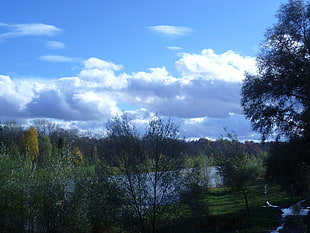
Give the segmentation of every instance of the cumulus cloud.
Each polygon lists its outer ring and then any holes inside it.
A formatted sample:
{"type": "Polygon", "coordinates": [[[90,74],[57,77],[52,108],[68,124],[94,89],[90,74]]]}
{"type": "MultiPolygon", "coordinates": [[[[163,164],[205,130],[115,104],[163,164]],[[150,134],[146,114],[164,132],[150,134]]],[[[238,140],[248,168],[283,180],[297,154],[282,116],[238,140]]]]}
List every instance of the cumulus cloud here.
{"type": "Polygon", "coordinates": [[[10,76],[0,75],[0,99],[1,115],[5,115],[8,116],[16,114],[20,114],[18,113],[25,110],[27,105],[27,104],[32,103],[31,102],[35,97],[36,96],[31,83],[23,81],[19,81],[15,82],[11,80],[10,76]]]}
{"type": "Polygon", "coordinates": [[[0,23],[0,27],[7,29],[7,32],[1,33],[0,36],[0,40],[3,41],[9,38],[13,38],[27,36],[52,36],[56,34],[62,30],[54,25],[50,25],[41,23],[19,24],[10,24],[0,23]]]}
{"type": "Polygon", "coordinates": [[[162,25],[157,25],[155,26],[150,26],[147,28],[151,31],[159,34],[169,38],[174,38],[186,35],[193,31],[188,27],[180,26],[162,25]]]}
{"type": "Polygon", "coordinates": [[[176,68],[180,73],[180,77],[172,77],[165,68],[150,69],[150,72],[142,72],[134,73],[130,76],[128,90],[131,95],[126,96],[127,101],[136,106],[141,106],[161,114],[185,118],[200,117],[209,116],[207,117],[228,118],[230,113],[234,113],[241,114],[240,101],[240,84],[244,77],[244,71],[254,72],[255,68],[255,63],[253,58],[247,57],[243,57],[231,51],[221,54],[217,54],[212,50],[204,50],[199,54],[182,54],[182,56],[176,63],[176,68]]]}
{"type": "Polygon", "coordinates": [[[124,67],[121,65],[117,65],[112,62],[105,61],[94,57],[93,57],[84,61],[84,67],[87,69],[91,69],[95,68],[102,69],[112,70],[116,71],[121,69],[124,67]]]}
{"type": "Polygon", "coordinates": [[[244,57],[232,51],[228,51],[222,54],[217,54],[211,49],[205,49],[199,54],[192,54],[184,53],[181,58],[176,63],[176,67],[181,73],[183,77],[202,77],[207,80],[220,80],[228,82],[239,82],[243,80],[245,72],[255,73],[256,69],[255,63],[255,59],[251,57],[244,57]]]}
{"type": "Polygon", "coordinates": [[[248,132],[250,127],[242,115],[240,104],[240,87],[245,71],[255,72],[254,58],[242,56],[231,51],[221,54],[217,54],[212,50],[204,50],[200,53],[196,54],[183,53],[175,63],[179,76],[171,75],[165,67],[150,68],[148,72],[138,72],[130,73],[122,72],[123,66],[107,61],[92,57],[84,61],[80,71],[75,77],[63,77],[53,80],[14,80],[7,76],[0,76],[0,110],[2,116],[13,117],[18,116],[22,118],[38,118],[42,117],[62,119],[68,121],[81,122],[85,128],[86,122],[95,122],[110,119],[113,115],[121,113],[120,105],[133,106],[128,112],[139,126],[145,125],[154,112],[180,120],[182,124],[182,132],[183,136],[191,137],[195,135],[200,136],[204,134],[213,134],[226,125],[234,131],[236,126],[243,133],[248,132]]]}
{"type": "Polygon", "coordinates": [[[95,88],[99,91],[102,91],[106,89],[112,89],[116,90],[125,88],[128,84],[127,81],[128,75],[124,73],[118,76],[114,72],[122,69],[122,65],[117,65],[111,62],[104,61],[97,58],[88,58],[84,63],[84,69],[80,72],[78,76],[83,80],[85,86],[89,88],[95,88]]]}

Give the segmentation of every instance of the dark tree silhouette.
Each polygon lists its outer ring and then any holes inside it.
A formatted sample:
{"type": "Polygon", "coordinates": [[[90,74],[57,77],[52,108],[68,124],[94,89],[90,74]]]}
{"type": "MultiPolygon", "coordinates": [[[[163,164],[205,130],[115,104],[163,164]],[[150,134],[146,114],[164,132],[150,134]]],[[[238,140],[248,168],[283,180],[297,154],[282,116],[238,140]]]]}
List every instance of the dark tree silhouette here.
{"type": "Polygon", "coordinates": [[[286,4],[282,5],[276,16],[278,21],[272,28],[268,29],[265,35],[265,39],[260,52],[257,58],[258,75],[253,75],[247,74],[242,87],[242,98],[241,102],[245,115],[251,122],[254,129],[262,134],[264,139],[268,136],[275,136],[279,137],[283,136],[291,138],[296,136],[309,137],[310,129],[310,25],[310,11],[309,2],[305,2],[301,0],[291,0],[286,4]]]}

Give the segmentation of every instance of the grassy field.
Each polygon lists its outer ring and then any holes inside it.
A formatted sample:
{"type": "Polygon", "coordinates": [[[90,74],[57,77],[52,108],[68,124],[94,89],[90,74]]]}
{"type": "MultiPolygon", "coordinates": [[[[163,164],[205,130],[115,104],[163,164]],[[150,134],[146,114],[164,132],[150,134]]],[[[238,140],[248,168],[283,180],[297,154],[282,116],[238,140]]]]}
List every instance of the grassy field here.
{"type": "MultiPolygon", "coordinates": [[[[177,232],[198,233],[206,232],[210,233],[215,232],[228,233],[232,232],[247,233],[259,233],[268,232],[278,226],[281,212],[278,208],[264,207],[266,204],[264,189],[265,184],[263,180],[257,180],[255,185],[249,186],[249,203],[251,214],[250,221],[248,218],[243,198],[241,194],[235,193],[228,188],[215,188],[208,191],[193,195],[182,202],[174,206],[174,210],[172,214],[167,214],[166,219],[170,219],[170,227],[165,227],[161,232],[177,232]]],[[[273,205],[277,205],[282,208],[287,207],[301,199],[302,197],[292,199],[285,194],[278,191],[276,187],[270,186],[268,191],[269,200],[273,205]]]]}

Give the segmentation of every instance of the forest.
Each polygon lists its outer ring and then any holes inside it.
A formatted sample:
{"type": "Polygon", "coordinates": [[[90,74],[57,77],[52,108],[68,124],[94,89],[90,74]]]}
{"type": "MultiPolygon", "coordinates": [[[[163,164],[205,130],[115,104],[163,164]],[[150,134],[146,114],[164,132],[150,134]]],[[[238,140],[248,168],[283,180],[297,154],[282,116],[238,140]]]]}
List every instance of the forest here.
{"type": "MultiPolygon", "coordinates": [[[[268,151],[280,143],[257,143],[249,141],[241,143],[232,132],[214,141],[203,138],[191,141],[178,138],[179,125],[159,117],[153,117],[143,135],[139,134],[129,118],[125,115],[113,118],[107,125],[107,135],[97,138],[83,136],[76,130],[66,130],[53,122],[45,120],[35,120],[32,126],[25,128],[13,122],[2,123],[0,127],[1,198],[0,205],[1,212],[0,227],[2,232],[207,232],[232,232],[236,230],[258,232],[250,225],[261,224],[253,212],[253,195],[257,196],[257,191],[263,192],[263,185],[267,172],[266,164],[270,157],[268,151]],[[225,196],[227,192],[232,194],[227,201],[234,205],[241,200],[240,206],[231,209],[238,213],[226,215],[220,212],[215,214],[216,208],[223,203],[213,199],[212,195],[225,196]],[[224,184],[217,187],[210,187],[205,171],[205,167],[216,167],[223,178],[224,184]],[[252,190],[258,184],[259,190],[252,190]]],[[[259,205],[265,204],[264,195],[261,194],[254,198],[259,198],[259,205]]],[[[279,220],[277,211],[274,215],[275,221],[279,220]]],[[[285,194],[281,192],[281,201],[285,194]]],[[[270,227],[277,222],[271,222],[270,227]]],[[[280,190],[280,185],[275,190],[280,190]]]]}

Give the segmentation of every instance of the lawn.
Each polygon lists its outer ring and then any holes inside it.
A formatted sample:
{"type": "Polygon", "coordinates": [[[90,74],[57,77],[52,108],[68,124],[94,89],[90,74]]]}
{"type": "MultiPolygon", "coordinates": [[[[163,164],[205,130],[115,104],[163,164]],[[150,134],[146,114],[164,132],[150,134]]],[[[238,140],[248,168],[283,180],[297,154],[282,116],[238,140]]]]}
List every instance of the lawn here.
{"type": "MultiPolygon", "coordinates": [[[[188,232],[199,233],[206,232],[210,233],[215,232],[228,233],[232,232],[249,233],[259,233],[268,232],[279,225],[281,210],[270,207],[266,207],[266,203],[264,191],[265,182],[261,179],[258,179],[255,184],[249,187],[249,203],[251,214],[251,219],[247,219],[247,214],[243,198],[241,194],[235,193],[226,187],[216,188],[197,194],[189,196],[186,200],[173,206],[174,212],[163,217],[170,220],[170,226],[162,228],[162,232],[188,232]]],[[[273,205],[277,205],[283,208],[287,207],[301,199],[302,197],[292,199],[284,193],[278,191],[277,187],[270,185],[268,191],[269,200],[273,205]]]]}

